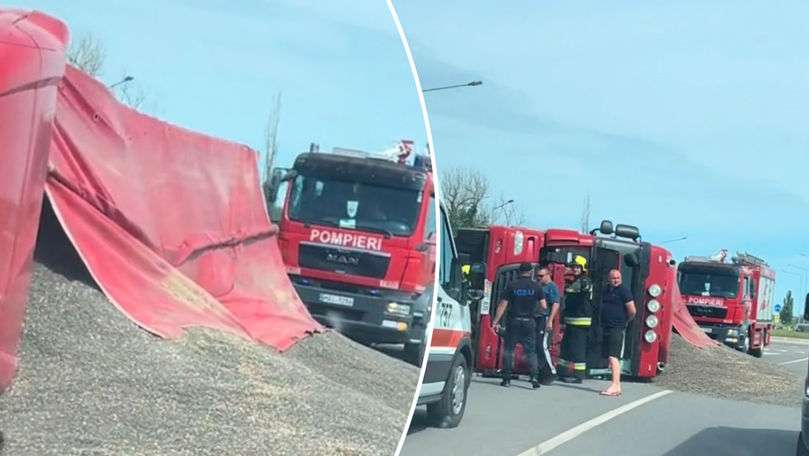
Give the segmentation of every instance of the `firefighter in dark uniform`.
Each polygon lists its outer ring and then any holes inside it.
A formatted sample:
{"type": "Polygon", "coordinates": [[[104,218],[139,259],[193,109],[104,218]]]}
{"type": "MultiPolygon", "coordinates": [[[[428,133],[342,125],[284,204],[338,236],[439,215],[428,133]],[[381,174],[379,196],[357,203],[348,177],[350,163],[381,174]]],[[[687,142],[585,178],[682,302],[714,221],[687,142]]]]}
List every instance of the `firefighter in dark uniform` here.
{"type": "Polygon", "coordinates": [[[499,324],[505,315],[506,319],[505,332],[503,336],[505,340],[504,366],[502,386],[509,386],[512,372],[514,349],[517,343],[521,344],[528,358],[531,371],[531,382],[534,389],[540,388],[535,336],[535,324],[534,315],[547,307],[541,285],[532,280],[533,266],[529,263],[523,263],[518,267],[519,278],[508,284],[503,293],[493,321],[494,328],[500,328],[499,324]]]}
{"type": "Polygon", "coordinates": [[[592,281],[587,277],[585,268],[587,263],[585,258],[581,256],[576,256],[571,266],[574,277],[573,281],[565,287],[564,309],[562,314],[565,325],[565,329],[559,362],[559,379],[567,383],[582,383],[586,372],[586,356],[588,336],[592,320],[592,281]]]}

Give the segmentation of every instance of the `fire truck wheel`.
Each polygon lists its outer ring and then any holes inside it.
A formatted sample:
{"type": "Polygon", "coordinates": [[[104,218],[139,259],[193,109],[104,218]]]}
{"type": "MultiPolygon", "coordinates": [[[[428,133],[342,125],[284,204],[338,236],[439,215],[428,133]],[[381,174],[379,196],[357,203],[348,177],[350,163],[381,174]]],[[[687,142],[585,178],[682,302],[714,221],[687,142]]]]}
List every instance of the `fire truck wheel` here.
{"type": "Polygon", "coordinates": [[[750,349],[750,341],[749,337],[745,336],[740,336],[739,344],[736,348],[740,351],[744,353],[748,353],[750,349]]]}
{"type": "Polygon", "coordinates": [[[762,347],[758,347],[760,348],[751,349],[749,352],[751,355],[757,358],[761,358],[763,354],[763,350],[762,347]]]}
{"type": "Polygon", "coordinates": [[[422,365],[423,360],[426,346],[424,340],[420,343],[406,343],[404,347],[404,357],[405,361],[418,367],[422,365]]]}
{"type": "Polygon", "coordinates": [[[433,421],[434,425],[441,428],[454,428],[459,424],[463,416],[467,400],[467,391],[469,383],[467,378],[469,374],[466,360],[462,353],[458,352],[453,361],[448,378],[443,391],[441,400],[427,405],[427,410],[429,418],[433,421]]]}
{"type": "Polygon", "coordinates": [[[803,438],[801,432],[798,437],[796,452],[796,456],[809,456],[809,450],[804,443],[803,438]]]}

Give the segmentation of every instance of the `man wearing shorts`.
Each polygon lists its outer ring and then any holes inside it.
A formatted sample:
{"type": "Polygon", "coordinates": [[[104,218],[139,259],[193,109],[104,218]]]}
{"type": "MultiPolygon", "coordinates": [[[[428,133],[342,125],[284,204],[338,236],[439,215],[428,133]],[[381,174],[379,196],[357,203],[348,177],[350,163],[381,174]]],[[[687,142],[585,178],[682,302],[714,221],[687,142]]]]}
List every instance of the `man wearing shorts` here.
{"type": "Polygon", "coordinates": [[[601,303],[602,348],[604,357],[608,358],[609,364],[612,374],[612,381],[609,387],[600,394],[609,396],[621,396],[620,371],[620,360],[623,353],[624,335],[627,323],[634,318],[636,311],[632,293],[622,282],[622,276],[620,270],[614,269],[609,272],[609,283],[605,288],[602,294],[601,303]]]}

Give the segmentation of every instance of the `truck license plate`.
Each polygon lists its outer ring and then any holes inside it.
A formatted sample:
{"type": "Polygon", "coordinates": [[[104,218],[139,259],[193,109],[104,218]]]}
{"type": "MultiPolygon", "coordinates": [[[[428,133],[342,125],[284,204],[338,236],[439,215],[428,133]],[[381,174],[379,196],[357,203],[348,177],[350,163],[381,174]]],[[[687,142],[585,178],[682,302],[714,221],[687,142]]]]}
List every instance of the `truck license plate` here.
{"type": "Polygon", "coordinates": [[[702,329],[704,332],[709,334],[712,333],[712,329],[710,328],[702,328],[702,329]]]}
{"type": "Polygon", "coordinates": [[[319,300],[322,302],[335,305],[348,306],[353,306],[355,300],[351,297],[348,297],[330,294],[324,293],[319,294],[319,300]]]}

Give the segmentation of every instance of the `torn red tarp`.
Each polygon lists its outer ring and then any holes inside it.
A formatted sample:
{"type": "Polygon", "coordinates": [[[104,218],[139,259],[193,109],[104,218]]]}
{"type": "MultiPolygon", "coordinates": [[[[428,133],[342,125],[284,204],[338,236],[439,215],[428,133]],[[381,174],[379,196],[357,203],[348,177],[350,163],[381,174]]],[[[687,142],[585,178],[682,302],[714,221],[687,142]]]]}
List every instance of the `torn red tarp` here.
{"type": "Polygon", "coordinates": [[[41,208],[52,120],[56,105],[57,85],[64,71],[64,51],[68,35],[65,24],[43,14],[0,9],[0,171],[3,175],[0,179],[0,392],[10,384],[17,366],[16,352],[21,332],[31,268],[32,258],[41,208]]]}
{"type": "Polygon", "coordinates": [[[678,290],[673,300],[674,304],[672,323],[675,330],[682,336],[685,341],[694,346],[700,348],[705,348],[719,345],[719,342],[712,339],[701,329],[690,314],[678,290]]]}
{"type": "Polygon", "coordinates": [[[168,339],[180,336],[184,327],[199,326],[220,329],[285,350],[307,334],[320,329],[294,291],[281,258],[273,225],[269,222],[259,185],[255,153],[245,146],[194,133],[141,114],[117,102],[103,85],[68,65],[59,92],[46,190],[63,227],[101,289],[123,313],[147,330],[168,339]]]}

